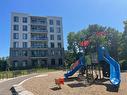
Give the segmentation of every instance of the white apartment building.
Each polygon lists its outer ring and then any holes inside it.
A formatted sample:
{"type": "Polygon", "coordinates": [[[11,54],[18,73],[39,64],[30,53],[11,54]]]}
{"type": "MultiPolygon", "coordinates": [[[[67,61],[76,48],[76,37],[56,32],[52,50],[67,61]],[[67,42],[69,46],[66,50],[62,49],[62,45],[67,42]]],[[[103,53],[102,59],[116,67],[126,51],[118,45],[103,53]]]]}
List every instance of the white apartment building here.
{"type": "Polygon", "coordinates": [[[62,19],[61,17],[51,16],[34,16],[24,13],[15,13],[13,12],[11,16],[11,32],[10,51],[10,61],[14,69],[21,68],[29,68],[38,66],[49,67],[57,67],[63,65],[64,56],[64,52],[63,35],[63,30],[62,19]]]}

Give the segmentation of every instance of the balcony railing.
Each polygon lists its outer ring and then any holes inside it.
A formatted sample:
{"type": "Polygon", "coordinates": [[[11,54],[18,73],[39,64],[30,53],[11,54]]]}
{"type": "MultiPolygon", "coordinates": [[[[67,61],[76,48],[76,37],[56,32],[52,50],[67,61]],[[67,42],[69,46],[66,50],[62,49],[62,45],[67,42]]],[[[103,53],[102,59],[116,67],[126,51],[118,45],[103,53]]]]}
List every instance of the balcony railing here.
{"type": "Polygon", "coordinates": [[[31,57],[47,57],[49,55],[47,54],[41,54],[43,55],[39,54],[41,55],[32,54],[31,57]]]}
{"type": "Polygon", "coordinates": [[[38,24],[47,24],[47,19],[45,18],[31,17],[31,21],[30,19],[31,23],[35,24],[33,23],[38,24]]]}
{"type": "Polygon", "coordinates": [[[32,37],[31,40],[48,40],[48,37],[32,37]]]}
{"type": "Polygon", "coordinates": [[[47,24],[46,20],[42,20],[34,19],[35,20],[31,20],[31,24],[36,24],[47,25],[47,24]]]}
{"type": "Polygon", "coordinates": [[[40,45],[33,45],[30,47],[35,48],[48,48],[48,46],[40,45]]]}
{"type": "Polygon", "coordinates": [[[46,32],[47,33],[49,31],[45,30],[39,30],[31,29],[31,32],[46,32]]]}

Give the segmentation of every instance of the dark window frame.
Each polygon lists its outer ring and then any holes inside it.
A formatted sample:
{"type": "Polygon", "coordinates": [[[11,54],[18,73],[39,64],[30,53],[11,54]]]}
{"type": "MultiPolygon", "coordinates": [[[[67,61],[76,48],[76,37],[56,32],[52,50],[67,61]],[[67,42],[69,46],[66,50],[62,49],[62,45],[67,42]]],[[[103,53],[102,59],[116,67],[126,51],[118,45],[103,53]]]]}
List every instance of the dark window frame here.
{"type": "Polygon", "coordinates": [[[56,25],[59,26],[61,25],[61,21],[60,20],[56,20],[56,25]]]}
{"type": "Polygon", "coordinates": [[[58,44],[57,42],[58,48],[62,48],[62,43],[58,42],[58,44]]]}
{"type": "Polygon", "coordinates": [[[27,17],[23,17],[22,20],[23,23],[27,23],[28,22],[28,18],[27,17]]]}
{"type": "Polygon", "coordinates": [[[51,42],[50,45],[51,48],[55,48],[55,43],[53,42],[51,42]]]}
{"type": "Polygon", "coordinates": [[[22,45],[23,48],[28,48],[28,43],[27,42],[23,42],[22,45]]]}
{"type": "Polygon", "coordinates": [[[54,25],[54,23],[53,19],[50,19],[49,22],[50,25],[54,25]]]}
{"type": "Polygon", "coordinates": [[[28,31],[28,26],[27,25],[23,25],[22,27],[22,31],[28,31]]]}
{"type": "Polygon", "coordinates": [[[51,59],[51,65],[55,65],[56,63],[55,64],[55,59],[51,59]]]}
{"type": "Polygon", "coordinates": [[[54,33],[52,32],[54,32],[54,27],[50,27],[50,32],[54,33]]]}
{"type": "Polygon", "coordinates": [[[13,39],[19,39],[19,33],[13,33],[13,39]]]}
{"type": "Polygon", "coordinates": [[[19,25],[15,24],[14,26],[13,24],[13,30],[15,31],[19,31],[19,25]]]}
{"type": "Polygon", "coordinates": [[[22,35],[22,39],[27,40],[28,38],[28,37],[27,33],[23,33],[22,35]]]}
{"type": "Polygon", "coordinates": [[[13,47],[15,48],[19,48],[19,42],[13,42],[13,47]],[[16,46],[16,44],[17,44],[17,45],[16,46]]]}
{"type": "Polygon", "coordinates": [[[19,17],[18,16],[14,16],[13,20],[14,18],[14,22],[19,22],[19,17]]]}
{"type": "Polygon", "coordinates": [[[61,35],[57,35],[57,40],[61,40],[62,38],[62,36],[61,35]]]}
{"type": "Polygon", "coordinates": [[[54,40],[54,35],[52,33],[50,36],[50,40],[54,40]]]}

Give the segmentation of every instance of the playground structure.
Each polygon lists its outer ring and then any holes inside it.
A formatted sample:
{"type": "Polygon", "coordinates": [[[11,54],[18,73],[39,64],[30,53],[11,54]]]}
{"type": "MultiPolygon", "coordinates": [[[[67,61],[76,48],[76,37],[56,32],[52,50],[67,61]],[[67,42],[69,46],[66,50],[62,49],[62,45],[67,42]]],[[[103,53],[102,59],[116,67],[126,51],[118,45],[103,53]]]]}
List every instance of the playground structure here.
{"type": "MultiPolygon", "coordinates": [[[[95,55],[94,53],[91,57],[91,64],[89,64],[85,61],[85,57],[83,56],[80,57],[79,60],[78,60],[71,66],[69,71],[66,71],[68,72],[64,74],[65,79],[67,79],[73,75],[78,71],[79,71],[78,79],[81,80],[85,80],[89,83],[91,84],[95,82],[97,80],[106,78],[110,79],[111,84],[116,87],[118,88],[120,84],[121,81],[120,76],[120,67],[118,62],[116,61],[110,56],[108,51],[107,48],[104,47],[100,45],[98,45],[97,50],[95,55]]],[[[79,44],[83,47],[86,47],[91,43],[87,40],[83,41],[79,44]]],[[[102,36],[106,34],[104,32],[102,33],[97,32],[96,35],[100,35],[102,36]]],[[[59,85],[64,83],[60,83],[59,81],[59,85]]]]}
{"type": "Polygon", "coordinates": [[[98,63],[92,63],[91,65],[87,65],[84,60],[82,56],[79,60],[79,64],[74,67],[74,68],[70,70],[64,75],[66,79],[73,75],[73,74],[79,70],[80,73],[79,74],[80,76],[85,74],[86,77],[88,82],[93,82],[99,78],[100,79],[106,77],[110,77],[110,82],[115,86],[119,86],[121,80],[120,79],[120,67],[117,61],[116,61],[111,57],[110,56],[107,50],[103,47],[99,47],[98,52],[98,63]],[[97,67],[99,71],[98,75],[97,73],[97,67]],[[101,70],[102,68],[102,73],[100,72],[101,70]],[[94,74],[95,72],[95,76],[94,74]]]}

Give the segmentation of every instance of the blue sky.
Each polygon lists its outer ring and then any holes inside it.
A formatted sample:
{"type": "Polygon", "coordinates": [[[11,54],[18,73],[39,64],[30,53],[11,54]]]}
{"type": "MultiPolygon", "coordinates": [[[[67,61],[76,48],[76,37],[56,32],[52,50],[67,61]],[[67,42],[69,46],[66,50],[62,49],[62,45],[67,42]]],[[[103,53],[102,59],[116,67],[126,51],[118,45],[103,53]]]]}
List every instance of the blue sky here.
{"type": "Polygon", "coordinates": [[[68,33],[72,31],[77,31],[83,28],[85,28],[90,24],[98,24],[106,26],[110,26],[119,30],[119,31],[123,31],[123,26],[124,28],[123,21],[127,19],[127,0],[0,0],[0,57],[9,55],[10,39],[10,20],[11,12],[19,12],[28,13],[32,15],[51,16],[59,16],[63,17],[63,21],[64,39],[64,43],[65,49],[67,46],[67,42],[66,38],[68,33]]]}

